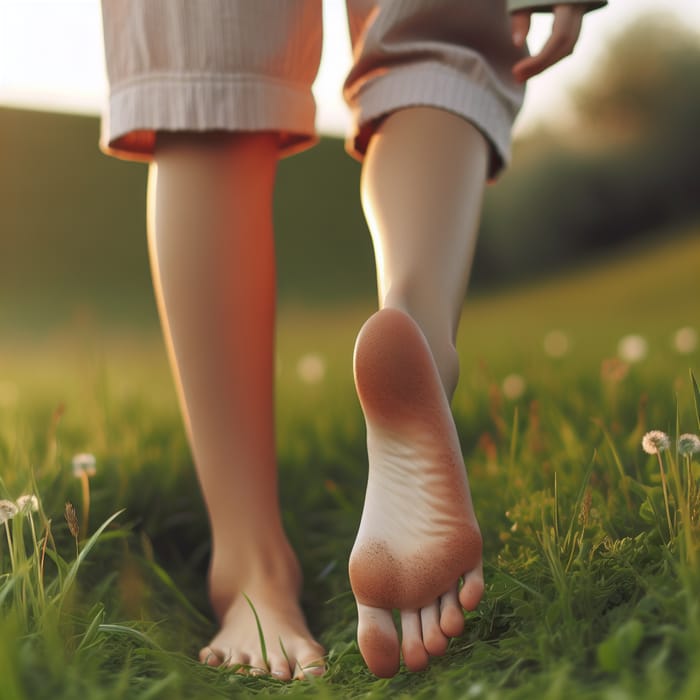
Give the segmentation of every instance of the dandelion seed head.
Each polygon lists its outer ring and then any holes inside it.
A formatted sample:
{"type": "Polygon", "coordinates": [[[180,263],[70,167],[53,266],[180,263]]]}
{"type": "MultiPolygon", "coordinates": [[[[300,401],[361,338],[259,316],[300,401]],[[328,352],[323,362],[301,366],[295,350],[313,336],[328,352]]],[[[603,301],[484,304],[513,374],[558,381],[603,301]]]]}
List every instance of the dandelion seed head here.
{"type": "Polygon", "coordinates": [[[635,363],[644,359],[648,353],[648,344],[645,338],[640,335],[634,334],[630,334],[621,338],[618,344],[617,351],[619,357],[629,363],[635,363]]]}
{"type": "Polygon", "coordinates": [[[504,396],[510,400],[517,400],[524,394],[526,387],[525,379],[520,374],[512,373],[505,377],[502,383],[502,389],[504,396]]]}
{"type": "Polygon", "coordinates": [[[27,495],[23,495],[18,498],[16,502],[17,507],[20,512],[34,512],[38,511],[39,505],[37,497],[33,494],[29,494],[27,495]]]}
{"type": "Polygon", "coordinates": [[[687,326],[677,330],[673,337],[673,345],[676,351],[680,354],[689,354],[695,351],[698,345],[698,333],[693,327],[687,326]]]}
{"type": "Polygon", "coordinates": [[[645,452],[649,454],[657,454],[669,448],[670,442],[668,435],[662,431],[656,430],[652,430],[645,434],[642,439],[642,446],[645,452]]]}
{"type": "Polygon", "coordinates": [[[700,452],[700,437],[694,434],[687,433],[681,435],[678,439],[678,450],[681,455],[691,455],[700,452]]]}
{"type": "Polygon", "coordinates": [[[299,360],[296,367],[297,373],[300,379],[307,384],[315,384],[319,383],[324,379],[326,371],[326,363],[322,356],[316,353],[309,353],[302,356],[299,360]]]}
{"type": "Polygon", "coordinates": [[[546,354],[553,358],[560,358],[565,356],[569,352],[571,343],[568,335],[562,331],[558,330],[552,330],[546,334],[543,340],[543,347],[546,354]]]}
{"type": "Polygon", "coordinates": [[[94,455],[90,453],[78,453],[72,459],[73,474],[75,478],[82,476],[83,473],[89,476],[94,476],[96,473],[96,459],[94,455]]]}
{"type": "Polygon", "coordinates": [[[5,499],[0,499],[0,524],[4,524],[13,518],[17,515],[18,511],[17,505],[12,501],[5,499]]]}
{"type": "Polygon", "coordinates": [[[480,682],[476,682],[471,685],[466,693],[470,697],[475,698],[483,694],[485,690],[485,685],[480,682]]]}

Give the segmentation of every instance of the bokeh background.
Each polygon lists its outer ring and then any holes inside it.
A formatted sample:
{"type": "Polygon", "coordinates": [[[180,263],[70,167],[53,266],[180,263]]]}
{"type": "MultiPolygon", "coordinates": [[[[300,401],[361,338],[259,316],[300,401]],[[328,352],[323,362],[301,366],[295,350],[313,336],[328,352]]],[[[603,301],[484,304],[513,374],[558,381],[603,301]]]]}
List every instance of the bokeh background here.
{"type": "MultiPolygon", "coordinates": [[[[613,0],[607,9],[588,16],[579,54],[548,75],[535,79],[517,129],[514,165],[488,192],[471,290],[476,293],[574,267],[589,258],[692,233],[700,212],[699,143],[696,130],[700,120],[700,12],[693,2],[673,3],[673,12],[646,13],[655,4],[629,0],[613,0]]],[[[21,328],[47,329],[77,313],[154,324],[144,233],[146,167],[107,159],[98,152],[98,110],[106,95],[99,31],[99,5],[95,2],[12,2],[0,1],[1,60],[0,105],[0,331],[6,333],[21,328]]],[[[349,59],[341,3],[327,3],[328,36],[317,90],[320,128],[326,135],[319,147],[280,165],[276,216],[281,304],[325,305],[374,299],[374,275],[370,243],[357,197],[359,166],[344,155],[340,136],[346,116],[338,98],[343,71],[349,59]]],[[[546,19],[532,31],[535,44],[547,35],[546,19]]]]}

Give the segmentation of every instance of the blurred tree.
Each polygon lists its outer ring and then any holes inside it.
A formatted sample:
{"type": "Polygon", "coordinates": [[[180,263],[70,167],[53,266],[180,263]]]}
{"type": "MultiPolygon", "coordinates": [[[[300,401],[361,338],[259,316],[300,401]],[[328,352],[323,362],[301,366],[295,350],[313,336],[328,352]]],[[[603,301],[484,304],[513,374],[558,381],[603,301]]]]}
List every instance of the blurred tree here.
{"type": "Polygon", "coordinates": [[[670,15],[654,14],[639,19],[612,41],[591,78],[573,93],[582,125],[593,125],[598,133],[608,132],[623,140],[630,137],[671,136],[672,126],[698,124],[697,115],[700,108],[700,35],[684,27],[670,15]],[[695,119],[686,119],[691,113],[695,119]]]}
{"type": "Polygon", "coordinates": [[[652,232],[671,229],[700,216],[700,179],[697,174],[700,146],[697,131],[700,120],[700,36],[663,15],[644,17],[615,38],[585,84],[576,89],[577,120],[566,132],[534,134],[527,143],[516,145],[516,158],[513,167],[487,195],[475,276],[477,282],[516,279],[579,260],[583,256],[652,232]],[[519,163],[518,151],[528,155],[519,163]]]}

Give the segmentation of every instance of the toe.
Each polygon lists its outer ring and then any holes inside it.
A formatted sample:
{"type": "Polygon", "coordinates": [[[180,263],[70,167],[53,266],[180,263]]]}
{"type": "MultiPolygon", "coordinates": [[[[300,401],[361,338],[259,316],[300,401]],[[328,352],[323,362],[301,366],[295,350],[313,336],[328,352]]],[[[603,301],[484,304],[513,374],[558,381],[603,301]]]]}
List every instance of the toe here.
{"type": "Polygon", "coordinates": [[[263,656],[261,652],[257,652],[250,655],[247,661],[247,671],[249,675],[257,676],[269,674],[269,668],[267,660],[263,656]]]}
{"type": "Polygon", "coordinates": [[[302,680],[322,676],[325,672],[326,668],[322,660],[317,659],[306,664],[302,663],[297,664],[295,679],[302,680]]]}
{"type": "Polygon", "coordinates": [[[247,663],[247,659],[241,656],[233,656],[232,649],[212,645],[203,648],[200,652],[199,657],[200,661],[204,664],[214,667],[224,666],[228,667],[247,663]]]}
{"type": "Polygon", "coordinates": [[[440,626],[440,613],[438,600],[434,604],[422,608],[420,613],[423,643],[426,650],[431,656],[439,656],[444,654],[448,645],[448,639],[443,633],[440,626]]]}
{"type": "Polygon", "coordinates": [[[401,650],[406,667],[411,671],[420,671],[425,669],[428,665],[429,657],[427,652],[423,643],[421,627],[421,620],[419,611],[402,611],[401,616],[402,638],[401,650]]]}
{"type": "Polygon", "coordinates": [[[323,651],[320,647],[309,650],[307,649],[305,654],[298,655],[296,678],[305,678],[318,677],[324,674],[326,670],[325,661],[323,657],[323,651]]]}
{"type": "Polygon", "coordinates": [[[465,574],[463,584],[459,594],[459,601],[463,608],[467,610],[474,610],[478,605],[483,594],[484,588],[483,571],[481,565],[467,574],[465,574]]]}
{"type": "Polygon", "coordinates": [[[225,658],[220,650],[216,650],[209,646],[206,646],[200,650],[198,657],[200,662],[205,665],[216,667],[221,666],[225,658]]]}
{"type": "Polygon", "coordinates": [[[398,672],[400,658],[398,637],[390,611],[368,606],[358,603],[358,642],[361,653],[370,671],[376,676],[386,678],[394,676],[398,672]]]}
{"type": "Polygon", "coordinates": [[[444,634],[448,637],[456,637],[462,634],[464,627],[464,616],[458,598],[456,587],[441,597],[440,606],[440,626],[444,634]]]}
{"type": "Polygon", "coordinates": [[[292,674],[289,661],[281,654],[270,654],[268,659],[270,674],[275,678],[279,680],[288,681],[292,679],[292,674]]]}

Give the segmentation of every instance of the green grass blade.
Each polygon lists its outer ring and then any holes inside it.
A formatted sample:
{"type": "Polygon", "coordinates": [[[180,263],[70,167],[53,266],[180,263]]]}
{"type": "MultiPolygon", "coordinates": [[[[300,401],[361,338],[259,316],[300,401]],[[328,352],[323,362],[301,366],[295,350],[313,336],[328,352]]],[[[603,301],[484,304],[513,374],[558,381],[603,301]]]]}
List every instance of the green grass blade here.
{"type": "Polygon", "coordinates": [[[82,638],[76,650],[79,651],[92,643],[97,636],[100,627],[104,618],[104,607],[102,604],[98,604],[97,611],[82,638]]]}
{"type": "Polygon", "coordinates": [[[597,454],[595,451],[593,456],[584,475],[573,507],[569,524],[564,540],[563,549],[568,552],[569,556],[566,568],[569,568],[574,558],[574,548],[573,546],[574,534],[580,515],[586,491],[592,475],[593,469],[597,458],[597,454]]]}
{"type": "Polygon", "coordinates": [[[183,607],[201,622],[207,625],[210,625],[210,620],[196,608],[192,604],[189,600],[179,589],[168,573],[160,566],[155,562],[146,558],[142,558],[141,561],[150,568],[157,578],[164,584],[183,607]]]}
{"type": "Polygon", "coordinates": [[[700,389],[691,369],[690,371],[690,376],[693,389],[694,402],[696,418],[698,426],[698,429],[700,429],[700,389]]]}
{"type": "Polygon", "coordinates": [[[141,631],[125,625],[115,624],[100,624],[98,627],[99,632],[107,634],[113,634],[124,635],[132,638],[146,645],[159,651],[163,651],[162,647],[141,631]]]}
{"type": "Polygon", "coordinates": [[[5,600],[10,593],[14,587],[15,583],[17,582],[17,578],[7,574],[7,580],[0,585],[0,607],[3,605],[5,600]]]}
{"type": "Polygon", "coordinates": [[[78,569],[82,563],[95,546],[101,535],[110,524],[120,515],[125,511],[121,509],[108,518],[87,541],[74,562],[69,567],[65,578],[63,582],[63,587],[61,592],[64,593],[71,587],[77,575],[78,569]]]}
{"type": "Polygon", "coordinates": [[[484,562],[484,568],[490,569],[498,575],[502,576],[520,588],[521,588],[540,600],[544,600],[545,596],[539,591],[516,578],[502,569],[499,568],[488,562],[484,562]]]}
{"type": "Polygon", "coordinates": [[[264,662],[269,668],[269,663],[266,646],[264,635],[259,618],[256,610],[252,602],[248,596],[244,593],[242,593],[253,613],[258,631],[261,648],[261,651],[264,662]]]}
{"type": "Polygon", "coordinates": [[[607,444],[613,457],[613,460],[620,476],[620,485],[629,511],[632,512],[633,508],[629,487],[630,483],[630,478],[625,472],[620,456],[608,431],[602,426],[600,426],[607,444]]]}

